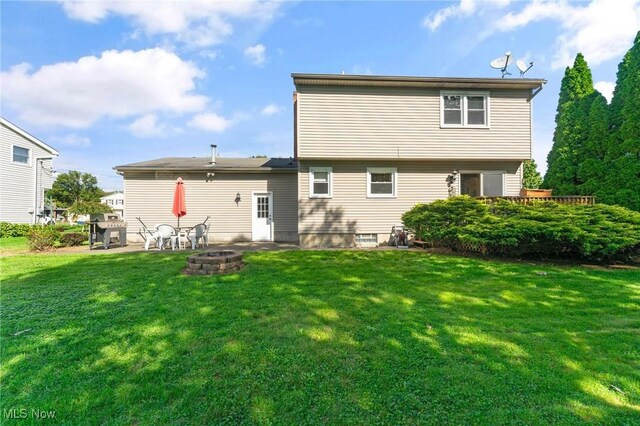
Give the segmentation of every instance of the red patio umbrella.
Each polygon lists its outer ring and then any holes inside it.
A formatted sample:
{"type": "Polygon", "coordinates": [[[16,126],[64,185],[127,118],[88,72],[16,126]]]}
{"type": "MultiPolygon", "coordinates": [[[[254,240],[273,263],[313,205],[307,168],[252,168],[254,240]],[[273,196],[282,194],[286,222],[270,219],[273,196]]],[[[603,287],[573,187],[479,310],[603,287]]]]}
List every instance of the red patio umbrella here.
{"type": "Polygon", "coordinates": [[[176,182],[172,212],[178,219],[178,228],[179,226],[180,217],[185,216],[187,212],[186,211],[185,192],[183,180],[180,176],[176,182]]]}

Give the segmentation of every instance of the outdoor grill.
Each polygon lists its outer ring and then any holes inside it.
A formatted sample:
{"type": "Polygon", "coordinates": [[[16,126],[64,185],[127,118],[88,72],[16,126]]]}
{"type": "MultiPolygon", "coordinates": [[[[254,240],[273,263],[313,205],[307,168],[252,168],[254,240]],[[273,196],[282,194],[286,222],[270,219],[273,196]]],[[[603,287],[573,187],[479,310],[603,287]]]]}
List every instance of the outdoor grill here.
{"type": "Polygon", "coordinates": [[[126,244],[126,223],[120,219],[119,215],[111,213],[105,213],[103,214],[91,214],[89,223],[89,238],[90,250],[93,249],[94,244],[101,242],[106,250],[116,237],[118,239],[121,247],[126,244]]]}

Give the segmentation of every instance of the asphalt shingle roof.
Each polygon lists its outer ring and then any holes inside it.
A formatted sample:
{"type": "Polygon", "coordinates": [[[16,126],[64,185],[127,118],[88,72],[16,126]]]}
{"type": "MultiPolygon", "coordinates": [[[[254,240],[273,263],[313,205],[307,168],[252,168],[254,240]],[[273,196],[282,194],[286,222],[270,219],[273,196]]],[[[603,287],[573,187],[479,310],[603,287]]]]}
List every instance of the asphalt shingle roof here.
{"type": "Polygon", "coordinates": [[[115,170],[123,171],[132,170],[178,170],[182,171],[195,170],[212,170],[263,171],[274,171],[297,170],[297,162],[289,158],[233,158],[217,157],[215,165],[210,164],[210,157],[194,157],[190,158],[180,157],[167,157],[148,161],[127,164],[114,167],[115,170]]]}

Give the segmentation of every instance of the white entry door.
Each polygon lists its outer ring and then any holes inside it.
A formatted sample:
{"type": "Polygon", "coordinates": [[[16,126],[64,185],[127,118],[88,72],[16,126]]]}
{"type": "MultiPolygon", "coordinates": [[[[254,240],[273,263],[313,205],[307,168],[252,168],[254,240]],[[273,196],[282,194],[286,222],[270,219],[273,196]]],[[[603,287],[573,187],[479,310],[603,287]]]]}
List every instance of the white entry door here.
{"type": "Polygon", "coordinates": [[[269,193],[253,193],[252,210],[252,241],[273,241],[273,195],[270,191],[269,193]]]}

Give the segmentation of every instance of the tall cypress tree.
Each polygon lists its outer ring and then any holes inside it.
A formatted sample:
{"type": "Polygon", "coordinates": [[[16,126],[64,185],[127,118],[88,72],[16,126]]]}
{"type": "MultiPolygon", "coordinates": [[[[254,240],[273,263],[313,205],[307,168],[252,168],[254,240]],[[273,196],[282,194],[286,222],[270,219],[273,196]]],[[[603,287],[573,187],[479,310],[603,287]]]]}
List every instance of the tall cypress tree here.
{"type": "Polygon", "coordinates": [[[588,125],[589,104],[589,96],[594,92],[591,72],[582,54],[578,53],[572,67],[567,67],[561,85],[556,117],[556,127],[553,140],[553,145],[547,159],[548,167],[543,184],[544,188],[554,188],[556,195],[569,195],[579,193],[582,182],[579,175],[580,153],[587,140],[586,129],[588,125]]]}
{"type": "Polygon", "coordinates": [[[640,211],[640,31],[634,41],[634,45],[626,54],[618,68],[616,87],[611,105],[611,132],[606,157],[607,166],[606,175],[603,180],[607,193],[601,201],[622,205],[640,211]]]}
{"type": "Polygon", "coordinates": [[[606,156],[608,151],[609,131],[609,108],[606,100],[603,95],[596,91],[583,99],[584,113],[587,119],[585,125],[586,129],[585,136],[586,138],[578,154],[578,177],[582,183],[579,190],[579,194],[584,195],[596,195],[600,201],[603,201],[603,177],[607,172],[606,156]]]}

